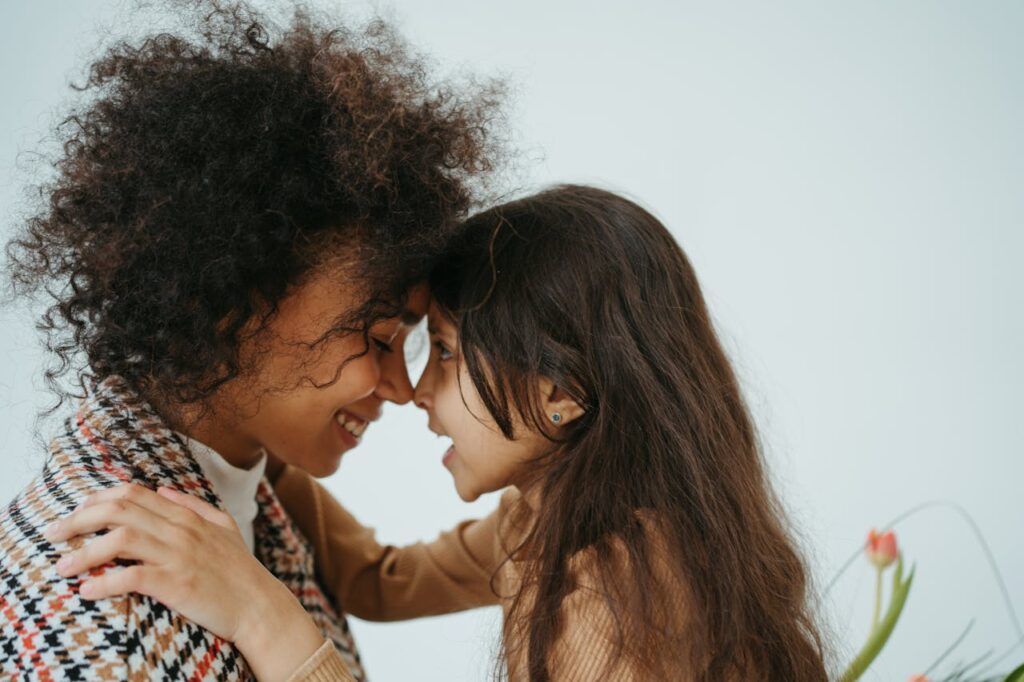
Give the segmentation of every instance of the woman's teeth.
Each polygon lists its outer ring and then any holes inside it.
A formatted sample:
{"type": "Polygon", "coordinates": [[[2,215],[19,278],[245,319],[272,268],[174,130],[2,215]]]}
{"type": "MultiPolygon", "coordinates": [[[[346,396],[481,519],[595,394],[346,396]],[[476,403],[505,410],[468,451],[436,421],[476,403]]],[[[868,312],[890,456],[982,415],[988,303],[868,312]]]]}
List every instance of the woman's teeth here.
{"type": "Polygon", "coordinates": [[[367,428],[367,422],[360,421],[341,413],[339,413],[336,418],[337,422],[355,437],[359,439],[367,428]]]}

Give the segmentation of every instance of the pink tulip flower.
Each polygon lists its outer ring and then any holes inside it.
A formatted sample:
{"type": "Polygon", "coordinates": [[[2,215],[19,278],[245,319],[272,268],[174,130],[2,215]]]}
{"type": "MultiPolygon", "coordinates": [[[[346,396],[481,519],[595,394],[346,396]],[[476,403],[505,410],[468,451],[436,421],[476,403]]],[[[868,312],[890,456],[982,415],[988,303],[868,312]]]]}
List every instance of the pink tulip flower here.
{"type": "Polygon", "coordinates": [[[868,559],[879,568],[883,569],[895,562],[899,555],[896,537],[893,531],[888,531],[879,535],[875,529],[871,529],[866,542],[865,551],[868,559]]]}

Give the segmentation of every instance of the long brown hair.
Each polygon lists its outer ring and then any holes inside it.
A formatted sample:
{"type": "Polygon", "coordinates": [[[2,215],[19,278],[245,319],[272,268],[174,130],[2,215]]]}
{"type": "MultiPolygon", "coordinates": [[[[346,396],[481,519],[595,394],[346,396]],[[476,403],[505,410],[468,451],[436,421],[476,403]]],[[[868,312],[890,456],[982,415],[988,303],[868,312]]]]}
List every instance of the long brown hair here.
{"type": "Polygon", "coordinates": [[[671,646],[676,660],[695,679],[826,680],[822,642],[809,606],[807,573],[767,477],[755,429],[729,362],[716,335],[693,268],[666,228],[649,212],[621,196],[588,186],[562,186],[482,212],[466,222],[455,245],[431,279],[438,304],[458,322],[461,357],[488,410],[507,438],[514,438],[514,414],[543,432],[548,421],[538,408],[536,377],[547,377],[584,407],[585,415],[565,427],[565,435],[533,469],[541,500],[537,521],[513,555],[533,558],[524,564],[523,585],[506,618],[506,647],[525,647],[530,682],[549,680],[548,659],[560,628],[559,607],[576,586],[570,559],[590,551],[610,613],[618,618],[618,653],[642,658],[671,646]],[[688,608],[683,632],[670,633],[658,610],[665,597],[652,567],[663,558],[686,587],[688,608]],[[654,548],[637,512],[658,520],[660,543],[654,548]],[[628,581],[621,574],[623,550],[630,561],[628,581]]]}

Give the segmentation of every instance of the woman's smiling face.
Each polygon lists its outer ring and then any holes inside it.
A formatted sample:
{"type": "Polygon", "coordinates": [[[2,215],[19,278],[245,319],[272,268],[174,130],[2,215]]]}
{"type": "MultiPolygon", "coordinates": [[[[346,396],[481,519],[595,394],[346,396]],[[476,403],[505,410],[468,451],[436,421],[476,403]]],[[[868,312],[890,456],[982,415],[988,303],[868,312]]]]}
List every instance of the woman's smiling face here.
{"type": "Polygon", "coordinates": [[[431,346],[428,363],[415,389],[415,403],[429,414],[429,430],[452,439],[452,446],[444,453],[442,462],[452,475],[459,496],[466,501],[473,501],[483,493],[496,491],[516,483],[530,462],[551,447],[551,442],[537,431],[525,428],[521,420],[513,419],[515,439],[507,440],[487,411],[459,355],[457,328],[433,302],[427,315],[431,346]]]}
{"type": "Polygon", "coordinates": [[[424,286],[411,291],[404,315],[379,321],[368,332],[368,347],[361,334],[335,335],[316,343],[338,319],[339,311],[348,310],[359,301],[337,283],[337,278],[317,275],[284,299],[259,341],[248,340],[245,351],[256,356],[256,372],[225,385],[213,406],[216,417],[197,424],[189,435],[212,447],[236,466],[248,467],[265,448],[284,462],[300,468],[319,478],[335,472],[344,453],[360,444],[365,429],[380,416],[383,402],[407,403],[413,396],[404,360],[404,339],[424,314],[429,297],[424,286]]]}

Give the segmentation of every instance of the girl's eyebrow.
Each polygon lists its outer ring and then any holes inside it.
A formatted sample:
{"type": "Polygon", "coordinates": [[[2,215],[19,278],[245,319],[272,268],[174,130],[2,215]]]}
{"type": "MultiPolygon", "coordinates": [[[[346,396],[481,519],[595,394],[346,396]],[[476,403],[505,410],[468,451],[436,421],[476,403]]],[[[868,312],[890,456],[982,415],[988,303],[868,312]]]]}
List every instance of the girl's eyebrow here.
{"type": "Polygon", "coordinates": [[[435,325],[428,323],[427,331],[429,335],[434,336],[446,336],[450,337],[452,335],[450,333],[446,333],[448,330],[442,331],[435,325]]]}

